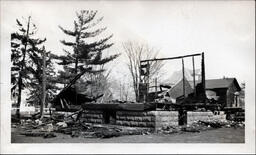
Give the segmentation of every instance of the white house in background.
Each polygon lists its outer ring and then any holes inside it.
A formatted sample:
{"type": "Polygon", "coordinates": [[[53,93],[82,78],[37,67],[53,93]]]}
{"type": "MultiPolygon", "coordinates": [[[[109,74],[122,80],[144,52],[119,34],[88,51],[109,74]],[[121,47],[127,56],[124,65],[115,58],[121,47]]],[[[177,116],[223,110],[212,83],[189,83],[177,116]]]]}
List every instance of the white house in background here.
{"type": "Polygon", "coordinates": [[[184,81],[185,87],[185,92],[183,92],[183,80],[182,78],[177,82],[169,89],[161,94],[164,98],[167,101],[171,101],[172,103],[176,103],[178,98],[179,98],[185,95],[186,96],[191,95],[189,94],[193,93],[193,89],[190,84],[188,80],[185,77],[184,81]]]}
{"type": "Polygon", "coordinates": [[[13,103],[17,100],[13,98],[12,101],[12,105],[11,114],[14,115],[16,114],[16,110],[19,108],[20,108],[20,114],[23,116],[28,116],[35,113],[36,111],[36,110],[35,106],[31,105],[32,104],[27,103],[26,98],[25,100],[24,96],[23,94],[21,102],[20,107],[17,107],[15,103],[13,103]]]}

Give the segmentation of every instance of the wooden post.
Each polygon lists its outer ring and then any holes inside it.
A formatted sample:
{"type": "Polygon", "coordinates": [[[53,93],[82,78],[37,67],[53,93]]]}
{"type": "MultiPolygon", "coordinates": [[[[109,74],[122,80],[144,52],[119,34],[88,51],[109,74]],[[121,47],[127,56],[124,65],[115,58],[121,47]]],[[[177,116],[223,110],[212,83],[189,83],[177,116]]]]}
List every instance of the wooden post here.
{"type": "Polygon", "coordinates": [[[43,54],[43,67],[42,65],[43,69],[42,84],[42,99],[40,109],[40,113],[41,119],[43,118],[44,114],[44,109],[46,94],[46,79],[45,75],[46,77],[45,72],[46,61],[45,58],[46,60],[45,55],[45,49],[43,46],[43,52],[42,50],[43,54]]]}
{"type": "Polygon", "coordinates": [[[148,101],[148,97],[149,87],[149,76],[150,72],[149,61],[147,61],[147,68],[146,81],[147,90],[146,91],[146,95],[145,102],[148,101]]]}
{"type": "Polygon", "coordinates": [[[184,63],[184,59],[182,57],[182,66],[183,80],[183,93],[184,97],[186,97],[185,86],[185,74],[184,63]]]}
{"type": "Polygon", "coordinates": [[[193,80],[194,92],[194,96],[196,96],[196,87],[195,84],[196,86],[195,81],[195,67],[194,60],[194,56],[192,56],[193,72],[193,80]]]}
{"type": "Polygon", "coordinates": [[[157,97],[157,78],[155,78],[155,100],[157,97]]]}
{"type": "MultiPolygon", "coordinates": [[[[202,56],[202,53],[199,53],[195,54],[187,55],[174,57],[164,58],[160,58],[156,59],[156,58],[153,59],[141,60],[140,63],[144,63],[144,62],[148,64],[149,64],[149,61],[153,61],[166,60],[182,59],[182,63],[183,67],[182,65],[183,75],[183,95],[186,96],[187,96],[185,90],[186,92],[185,87],[185,73],[184,66],[184,62],[183,58],[189,57],[202,56]]],[[[147,82],[149,81],[146,79],[146,75],[145,77],[145,83],[148,84],[147,82]]],[[[205,70],[204,69],[204,62],[202,63],[202,67],[203,65],[202,70],[205,70]]],[[[143,95],[146,96],[148,95],[143,95]]],[[[201,60],[203,61],[205,60],[201,60]]],[[[205,71],[203,71],[201,71],[203,72],[205,71]]]]}
{"type": "Polygon", "coordinates": [[[205,101],[206,97],[205,90],[205,69],[204,56],[204,51],[202,54],[202,62],[201,63],[202,67],[201,65],[202,74],[201,72],[202,76],[202,80],[203,94],[203,100],[204,104],[206,100],[205,101]]]}
{"type": "Polygon", "coordinates": [[[120,80],[120,101],[122,101],[122,82],[120,80]]]}
{"type": "Polygon", "coordinates": [[[141,72],[142,68],[141,70],[141,61],[139,64],[139,82],[136,87],[137,87],[138,90],[137,95],[137,97],[135,93],[135,99],[137,103],[138,101],[141,102],[142,100],[140,94],[141,96],[141,85],[142,81],[141,72]]]}

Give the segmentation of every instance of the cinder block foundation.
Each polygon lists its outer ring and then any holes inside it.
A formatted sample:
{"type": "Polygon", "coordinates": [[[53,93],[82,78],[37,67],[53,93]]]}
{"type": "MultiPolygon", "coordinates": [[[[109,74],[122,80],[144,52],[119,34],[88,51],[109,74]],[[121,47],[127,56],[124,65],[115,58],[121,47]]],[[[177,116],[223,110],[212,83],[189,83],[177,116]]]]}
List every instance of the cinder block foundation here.
{"type": "Polygon", "coordinates": [[[221,113],[215,114],[212,112],[196,112],[188,111],[187,114],[187,124],[190,125],[194,122],[197,121],[210,121],[217,120],[222,121],[226,120],[226,116],[223,111],[219,112],[221,113]]]}
{"type": "MultiPolygon", "coordinates": [[[[165,126],[178,126],[178,112],[176,111],[152,111],[144,112],[124,111],[115,111],[115,116],[111,118],[116,120],[109,124],[114,124],[118,125],[136,127],[141,127],[159,129],[165,126]]],[[[90,111],[85,111],[81,117],[82,121],[89,123],[101,124],[106,123],[106,119],[110,119],[104,117],[109,117],[105,112],[98,110],[97,111],[89,110],[90,111]]]]}
{"type": "MultiPolygon", "coordinates": [[[[112,124],[124,126],[136,127],[153,128],[156,130],[163,128],[161,127],[174,126],[178,126],[179,124],[179,115],[178,111],[151,111],[145,112],[123,111],[119,111],[113,112],[97,110],[88,110],[90,111],[85,111],[81,117],[82,121],[89,123],[102,124],[112,124]]],[[[226,115],[222,112],[215,114],[212,112],[201,112],[187,111],[187,120],[185,124],[191,125],[193,123],[200,120],[203,121],[220,120],[218,121],[225,120],[226,120],[226,115]]]]}
{"type": "Polygon", "coordinates": [[[178,112],[176,111],[157,111],[141,112],[119,111],[116,113],[117,119],[116,124],[118,125],[129,126],[140,127],[155,128],[156,130],[163,127],[164,126],[178,126],[178,112]]]}
{"type": "Polygon", "coordinates": [[[176,111],[154,111],[155,115],[155,129],[157,130],[163,128],[161,127],[172,126],[178,126],[178,112],[176,111]]]}
{"type": "Polygon", "coordinates": [[[92,123],[98,124],[102,124],[103,122],[103,111],[89,110],[91,111],[86,111],[82,114],[81,119],[83,122],[92,123]]]}
{"type": "Polygon", "coordinates": [[[116,114],[116,124],[119,125],[135,127],[143,127],[154,128],[155,126],[155,116],[154,112],[141,112],[123,111],[117,111],[116,114]]]}

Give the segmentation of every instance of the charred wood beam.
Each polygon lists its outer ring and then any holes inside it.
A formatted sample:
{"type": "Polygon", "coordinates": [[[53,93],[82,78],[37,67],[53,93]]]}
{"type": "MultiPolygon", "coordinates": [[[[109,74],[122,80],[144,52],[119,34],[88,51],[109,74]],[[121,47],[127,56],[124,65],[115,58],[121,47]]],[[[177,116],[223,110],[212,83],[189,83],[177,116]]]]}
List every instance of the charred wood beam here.
{"type": "Polygon", "coordinates": [[[195,79],[195,69],[194,56],[192,56],[193,72],[193,84],[194,92],[194,96],[196,96],[196,92],[195,79]]]}
{"type": "Polygon", "coordinates": [[[203,94],[202,93],[203,97],[203,102],[206,103],[206,99],[205,86],[205,70],[204,55],[204,51],[202,54],[201,69],[202,70],[201,73],[202,79],[200,80],[202,80],[203,94]]]}
{"type": "Polygon", "coordinates": [[[182,57],[182,72],[183,80],[182,78],[183,82],[182,84],[183,86],[183,96],[186,97],[185,86],[185,73],[184,64],[184,60],[182,57]]]}
{"type": "Polygon", "coordinates": [[[153,59],[149,59],[140,61],[141,63],[146,62],[153,61],[166,60],[179,59],[187,57],[197,56],[201,56],[203,54],[199,53],[198,54],[194,54],[181,56],[166,58],[160,58],[156,59],[158,58],[153,59]]]}
{"type": "Polygon", "coordinates": [[[73,85],[86,71],[85,69],[84,71],[83,71],[77,75],[70,81],[68,85],[63,88],[60,92],[52,101],[53,102],[55,102],[60,96],[61,95],[73,85]]]}

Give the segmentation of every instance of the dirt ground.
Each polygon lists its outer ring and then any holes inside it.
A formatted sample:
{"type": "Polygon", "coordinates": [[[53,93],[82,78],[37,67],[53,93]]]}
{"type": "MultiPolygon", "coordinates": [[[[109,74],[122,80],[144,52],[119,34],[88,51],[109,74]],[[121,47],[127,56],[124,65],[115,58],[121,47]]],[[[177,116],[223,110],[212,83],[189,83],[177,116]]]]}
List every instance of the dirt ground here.
{"type": "Polygon", "coordinates": [[[245,132],[244,128],[224,128],[214,129],[203,131],[199,133],[184,132],[180,133],[168,134],[160,134],[138,135],[128,135],[119,137],[107,138],[103,139],[99,138],[85,138],[81,137],[73,138],[69,135],[62,134],[60,133],[56,133],[57,137],[44,139],[43,137],[27,137],[18,133],[15,128],[12,128],[11,142],[14,143],[245,143],[245,132]]]}

